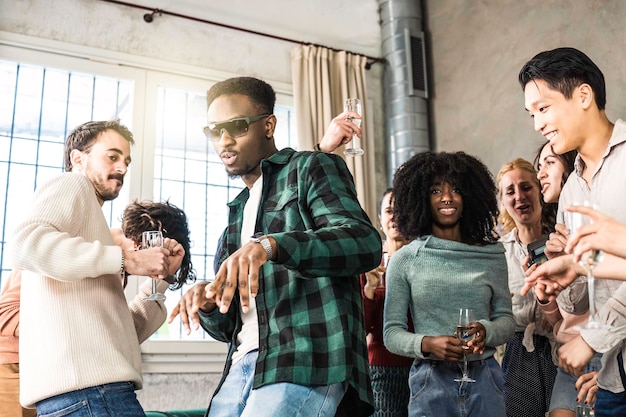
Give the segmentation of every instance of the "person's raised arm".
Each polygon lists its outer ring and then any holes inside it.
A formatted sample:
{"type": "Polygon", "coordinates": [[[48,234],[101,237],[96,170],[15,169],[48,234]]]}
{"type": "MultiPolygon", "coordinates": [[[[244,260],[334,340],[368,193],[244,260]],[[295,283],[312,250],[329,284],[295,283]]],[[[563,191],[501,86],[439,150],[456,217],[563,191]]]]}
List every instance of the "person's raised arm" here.
{"type": "Polygon", "coordinates": [[[359,114],[354,112],[346,111],[336,116],[331,122],[326,130],[322,139],[316,147],[316,150],[319,150],[323,152],[330,153],[337,149],[340,146],[349,143],[355,133],[360,138],[362,134],[361,128],[350,120],[352,118],[362,118],[359,114]]]}

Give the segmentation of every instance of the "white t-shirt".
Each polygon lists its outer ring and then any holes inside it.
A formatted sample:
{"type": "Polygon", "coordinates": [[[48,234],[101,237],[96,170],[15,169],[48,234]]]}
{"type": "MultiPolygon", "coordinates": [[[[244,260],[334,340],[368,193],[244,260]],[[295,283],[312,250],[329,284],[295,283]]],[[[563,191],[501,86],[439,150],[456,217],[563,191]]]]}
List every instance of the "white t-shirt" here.
{"type": "MultiPolygon", "coordinates": [[[[249,298],[249,309],[247,313],[243,313],[240,306],[239,312],[242,318],[242,328],[237,337],[239,345],[232,358],[232,363],[236,362],[247,353],[258,348],[259,344],[258,320],[255,299],[252,297],[249,298]]],[[[242,246],[248,243],[252,235],[256,232],[255,228],[257,215],[262,193],[263,183],[263,176],[261,175],[253,185],[249,192],[249,197],[244,208],[241,235],[240,241],[242,246]]]]}

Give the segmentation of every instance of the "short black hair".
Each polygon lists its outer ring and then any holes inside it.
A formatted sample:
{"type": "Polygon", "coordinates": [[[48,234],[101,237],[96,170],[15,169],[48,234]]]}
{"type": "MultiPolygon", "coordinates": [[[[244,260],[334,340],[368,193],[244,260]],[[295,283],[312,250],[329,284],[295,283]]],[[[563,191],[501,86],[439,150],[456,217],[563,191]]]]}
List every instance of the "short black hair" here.
{"type": "Polygon", "coordinates": [[[214,84],[207,92],[207,109],[215,99],[223,95],[243,95],[247,96],[255,103],[260,114],[273,114],[276,97],[274,90],[269,84],[259,79],[252,77],[234,77],[214,84]]]}
{"type": "Polygon", "coordinates": [[[574,89],[584,83],[588,84],[592,88],[597,106],[600,110],[604,110],[606,105],[606,91],[604,75],[597,65],[584,53],[574,48],[568,47],[562,47],[540,53],[524,64],[518,75],[519,83],[524,91],[527,84],[534,80],[543,80],[553,89],[563,94],[567,99],[571,99],[574,89]]]}
{"type": "Polygon", "coordinates": [[[125,236],[140,245],[142,241],[142,232],[152,230],[160,230],[164,237],[174,239],[183,246],[185,253],[180,267],[175,276],[175,282],[169,288],[174,289],[181,288],[185,283],[195,281],[196,275],[191,260],[190,245],[191,247],[190,234],[186,215],[183,210],[168,202],[160,203],[149,201],[134,201],[126,207],[122,216],[122,229],[125,236]]]}
{"type": "Polygon", "coordinates": [[[121,124],[119,119],[107,121],[90,121],[82,124],[75,128],[68,136],[65,143],[65,153],[64,157],[65,171],[69,172],[72,171],[71,152],[76,149],[82,152],[88,151],[93,145],[101,133],[108,130],[112,130],[118,133],[122,136],[133,146],[134,140],[132,132],[125,126],[121,124]]]}
{"type": "Polygon", "coordinates": [[[417,154],[399,167],[395,174],[393,182],[394,210],[394,220],[401,234],[410,240],[420,236],[432,234],[433,219],[431,209],[430,194],[431,186],[439,181],[445,181],[458,188],[463,199],[463,211],[460,223],[461,229],[461,238],[464,243],[480,245],[497,242],[497,236],[494,229],[499,210],[496,195],[496,188],[492,175],[486,166],[476,158],[462,152],[449,153],[445,152],[437,153],[428,151],[417,154]]]}

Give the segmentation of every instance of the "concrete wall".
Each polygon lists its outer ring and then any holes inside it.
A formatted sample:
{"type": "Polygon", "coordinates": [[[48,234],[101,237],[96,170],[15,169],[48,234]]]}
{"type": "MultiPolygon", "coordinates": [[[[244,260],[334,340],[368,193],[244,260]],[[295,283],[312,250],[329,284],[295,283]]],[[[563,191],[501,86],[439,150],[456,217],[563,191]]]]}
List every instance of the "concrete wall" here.
{"type": "Polygon", "coordinates": [[[517,81],[517,75],[523,64],[539,52],[561,46],[575,47],[585,52],[604,72],[607,85],[607,114],[611,120],[626,117],[626,97],[624,93],[626,74],[626,37],[625,32],[626,2],[619,0],[588,0],[575,2],[566,0],[471,0],[425,0],[434,89],[432,108],[433,132],[436,149],[444,151],[462,150],[481,158],[495,174],[502,164],[518,157],[533,159],[536,148],[545,141],[534,129],[530,118],[524,110],[523,93],[517,81]]]}
{"type": "Polygon", "coordinates": [[[215,389],[219,382],[220,374],[204,373],[169,374],[152,374],[144,373],[144,386],[142,390],[137,391],[137,396],[145,411],[159,411],[189,409],[197,409],[206,408],[215,389]]]}

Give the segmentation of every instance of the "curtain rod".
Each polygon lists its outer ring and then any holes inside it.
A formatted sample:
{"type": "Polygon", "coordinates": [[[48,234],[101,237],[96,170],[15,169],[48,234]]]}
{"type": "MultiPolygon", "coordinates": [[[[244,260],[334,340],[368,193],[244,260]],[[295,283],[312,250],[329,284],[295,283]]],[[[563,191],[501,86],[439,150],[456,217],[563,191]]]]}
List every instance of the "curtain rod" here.
{"type": "MultiPolygon", "coordinates": [[[[303,45],[308,45],[326,48],[336,52],[341,52],[342,50],[321,45],[309,42],[306,42],[288,38],[270,34],[259,32],[252,30],[221,23],[167,11],[162,9],[157,9],[149,7],[117,0],[102,0],[102,1],[115,4],[136,8],[152,12],[152,14],[167,15],[186,19],[194,21],[213,25],[239,31],[283,41],[287,42],[296,43],[303,45]]],[[[370,56],[349,51],[344,51],[352,54],[364,56],[367,60],[365,68],[369,70],[372,64],[379,63],[384,63],[387,61],[383,58],[370,56]]]]}

